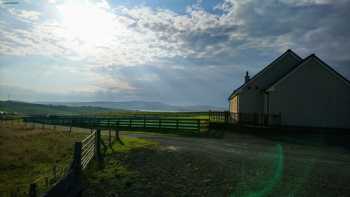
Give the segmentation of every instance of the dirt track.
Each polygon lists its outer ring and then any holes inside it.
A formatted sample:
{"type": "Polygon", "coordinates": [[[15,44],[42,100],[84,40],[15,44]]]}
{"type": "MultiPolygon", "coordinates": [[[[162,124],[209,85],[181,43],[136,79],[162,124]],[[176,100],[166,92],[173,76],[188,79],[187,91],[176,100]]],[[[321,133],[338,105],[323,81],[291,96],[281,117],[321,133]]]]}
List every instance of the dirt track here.
{"type": "MultiPolygon", "coordinates": [[[[87,192],[88,196],[148,196],[152,197],[169,196],[211,196],[215,197],[228,196],[258,197],[269,196],[350,196],[350,151],[339,147],[322,145],[322,141],[316,145],[306,145],[302,143],[303,139],[295,139],[275,140],[240,134],[227,134],[223,139],[183,137],[150,133],[121,132],[122,136],[148,139],[161,144],[155,149],[144,149],[123,153],[115,154],[107,158],[107,162],[113,164],[106,168],[103,176],[111,176],[111,177],[103,179],[103,183],[95,184],[93,188],[87,192]],[[114,166],[121,166],[131,172],[126,174],[116,170],[114,166]]],[[[102,176],[97,173],[97,177],[102,176]]]]}
{"type": "MultiPolygon", "coordinates": [[[[211,162],[221,168],[224,168],[225,174],[235,177],[234,185],[230,195],[241,196],[285,196],[289,195],[293,196],[350,196],[350,156],[350,151],[340,147],[321,145],[301,145],[290,140],[287,142],[264,139],[250,135],[236,134],[232,134],[226,135],[224,139],[193,138],[172,136],[157,134],[136,134],[128,133],[127,136],[138,137],[153,140],[160,143],[161,148],[170,152],[194,156],[211,162]],[[281,167],[281,175],[275,183],[268,185],[269,181],[274,179],[279,167],[281,167]],[[278,166],[277,161],[281,157],[282,166],[278,166]],[[277,147],[281,147],[279,154],[277,147]],[[265,189],[271,186],[271,190],[265,189]]],[[[227,194],[219,192],[221,196],[227,194]]],[[[200,194],[210,196],[210,194],[200,194]]]]}
{"type": "Polygon", "coordinates": [[[136,137],[153,140],[159,142],[162,148],[177,151],[190,152],[207,155],[219,162],[223,160],[232,158],[233,157],[242,156],[254,158],[257,155],[262,154],[273,157],[275,156],[275,148],[277,145],[281,145],[284,153],[289,159],[305,161],[306,160],[312,160],[323,163],[335,164],[350,164],[350,151],[341,147],[323,146],[315,146],[294,144],[289,141],[288,143],[281,141],[275,141],[261,138],[250,135],[236,134],[226,134],[223,139],[204,138],[184,137],[173,136],[151,133],[130,133],[126,132],[122,134],[132,137],[136,137]]]}

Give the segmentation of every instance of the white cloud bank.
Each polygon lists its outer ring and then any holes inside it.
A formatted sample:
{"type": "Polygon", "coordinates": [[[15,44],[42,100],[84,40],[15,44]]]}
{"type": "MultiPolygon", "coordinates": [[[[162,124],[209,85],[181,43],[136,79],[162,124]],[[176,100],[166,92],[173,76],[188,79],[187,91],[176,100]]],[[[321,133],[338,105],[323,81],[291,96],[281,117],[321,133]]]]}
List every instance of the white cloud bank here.
{"type": "MultiPolygon", "coordinates": [[[[188,8],[184,15],[167,9],[153,8],[145,6],[117,6],[113,7],[105,0],[87,1],[55,1],[49,0],[41,9],[17,8],[6,9],[1,7],[2,16],[0,20],[0,55],[7,56],[11,55],[21,57],[41,56],[62,59],[70,63],[65,66],[91,81],[78,87],[85,91],[98,91],[107,90],[131,93],[135,91],[140,91],[140,84],[134,83],[135,79],[115,74],[115,69],[123,69],[127,67],[153,67],[174,69],[178,72],[178,68],[192,70],[195,77],[196,67],[208,67],[214,72],[218,72],[228,81],[231,74],[223,72],[235,69],[240,65],[240,70],[249,69],[260,69],[261,63],[260,58],[275,55],[290,47],[303,54],[315,52],[321,56],[334,62],[350,62],[347,52],[350,48],[348,40],[349,32],[346,19],[348,15],[349,3],[344,0],[273,0],[256,1],[250,0],[225,0],[215,8],[220,14],[206,10],[198,4],[188,8]],[[230,69],[216,69],[222,66],[230,67],[230,69]],[[103,72],[97,71],[103,68],[103,72]]],[[[154,73],[144,77],[148,83],[153,80],[156,84],[163,78],[154,73]]],[[[208,75],[216,76],[216,73],[208,73],[208,75]]]]}

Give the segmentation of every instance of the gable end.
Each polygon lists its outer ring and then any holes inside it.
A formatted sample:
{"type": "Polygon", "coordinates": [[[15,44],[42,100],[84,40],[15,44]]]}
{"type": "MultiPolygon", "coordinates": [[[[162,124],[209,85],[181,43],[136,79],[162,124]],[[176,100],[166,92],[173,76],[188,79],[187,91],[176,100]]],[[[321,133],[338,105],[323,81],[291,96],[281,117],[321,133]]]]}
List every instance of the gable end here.
{"type": "Polygon", "coordinates": [[[274,83],[269,87],[266,90],[267,92],[272,91],[274,90],[276,86],[277,86],[281,83],[286,79],[291,76],[298,70],[308,63],[309,61],[314,60],[318,62],[322,67],[323,68],[329,72],[334,76],[342,81],[350,88],[350,81],[348,80],[343,76],[327,64],[314,54],[313,54],[309,56],[296,67],[279,80],[274,83]]]}

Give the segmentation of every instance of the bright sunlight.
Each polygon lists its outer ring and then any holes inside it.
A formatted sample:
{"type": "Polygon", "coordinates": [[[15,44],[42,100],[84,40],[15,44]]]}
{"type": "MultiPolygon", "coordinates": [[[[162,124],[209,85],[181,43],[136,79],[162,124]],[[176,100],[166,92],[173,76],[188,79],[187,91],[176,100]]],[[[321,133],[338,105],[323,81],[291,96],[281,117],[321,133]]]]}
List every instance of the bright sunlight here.
{"type": "Polygon", "coordinates": [[[78,2],[80,1],[70,1],[58,6],[58,8],[61,18],[63,27],[64,27],[72,38],[80,40],[86,44],[91,46],[95,46],[104,45],[111,41],[113,36],[113,32],[116,31],[115,26],[113,14],[110,13],[104,8],[91,3],[88,1],[78,2]]]}

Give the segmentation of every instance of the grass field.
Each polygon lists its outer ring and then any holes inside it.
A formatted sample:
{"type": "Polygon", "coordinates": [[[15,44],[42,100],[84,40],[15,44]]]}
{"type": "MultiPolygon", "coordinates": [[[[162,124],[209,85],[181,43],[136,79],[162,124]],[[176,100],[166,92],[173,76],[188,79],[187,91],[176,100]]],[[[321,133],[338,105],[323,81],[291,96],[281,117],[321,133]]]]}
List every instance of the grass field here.
{"type": "Polygon", "coordinates": [[[29,103],[14,101],[0,101],[0,111],[11,113],[15,113],[21,115],[73,115],[96,116],[119,117],[140,117],[173,118],[178,118],[182,119],[187,118],[208,119],[208,112],[162,112],[140,111],[120,109],[104,108],[100,107],[84,106],[75,106],[53,105],[49,105],[29,103]]]}
{"type": "Polygon", "coordinates": [[[58,128],[55,130],[49,128],[41,129],[38,128],[34,129],[19,123],[11,124],[9,122],[0,124],[0,191],[1,196],[6,196],[5,193],[19,189],[22,192],[27,192],[30,183],[38,182],[39,189],[43,189],[45,182],[45,177],[49,177],[49,183],[55,181],[54,174],[54,170],[57,177],[68,166],[72,157],[73,147],[74,141],[80,141],[87,134],[81,133],[71,133],[71,135],[67,135],[63,128],[58,128]]]}
{"type": "Polygon", "coordinates": [[[109,117],[141,117],[160,118],[179,119],[209,119],[209,115],[208,112],[157,112],[137,111],[122,111],[118,112],[116,111],[114,112],[104,112],[96,113],[96,116],[109,117]]]}

